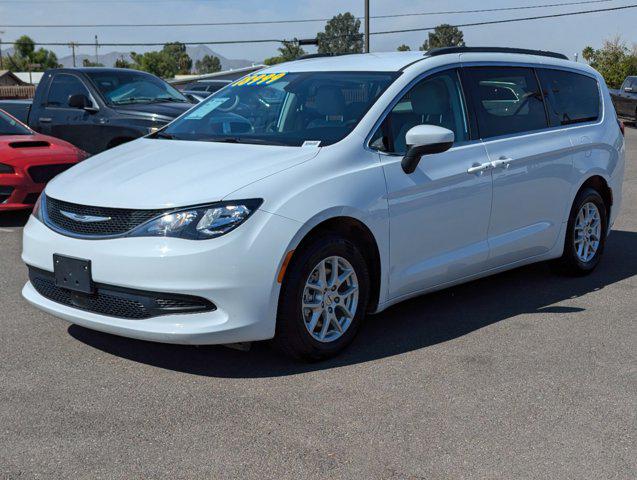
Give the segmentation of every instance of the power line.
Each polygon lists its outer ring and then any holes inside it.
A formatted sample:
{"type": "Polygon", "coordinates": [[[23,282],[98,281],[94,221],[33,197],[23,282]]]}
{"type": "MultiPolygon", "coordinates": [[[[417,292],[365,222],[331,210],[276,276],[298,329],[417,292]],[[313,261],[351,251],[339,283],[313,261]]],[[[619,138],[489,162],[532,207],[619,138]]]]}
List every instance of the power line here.
{"type": "MultiPolygon", "coordinates": [[[[554,14],[543,15],[539,16],[526,17],[511,19],[497,20],[451,25],[455,27],[469,27],[508,23],[545,19],[596,13],[622,10],[636,8],[637,4],[636,4],[600,9],[554,14]]],[[[400,33],[404,33],[434,30],[437,27],[427,27],[425,28],[417,28],[372,32],[371,35],[379,35],[400,33]]]]}
{"type": "MultiPolygon", "coordinates": [[[[327,22],[331,18],[313,18],[308,19],[263,20],[253,21],[213,22],[179,23],[165,23],[143,24],[136,23],[118,24],[26,24],[0,25],[1,28],[101,28],[150,27],[184,27],[207,26],[226,26],[249,25],[285,24],[327,22]]],[[[464,10],[455,10],[428,12],[418,12],[398,14],[378,15],[370,16],[371,19],[385,19],[418,16],[429,16],[459,14],[482,13],[488,13],[504,11],[515,11],[542,8],[549,8],[578,5],[602,3],[607,3],[614,0],[582,0],[578,1],[510,7],[464,10]]],[[[365,17],[356,17],[362,19],[365,17]]]]}
{"type": "MultiPolygon", "coordinates": [[[[554,14],[479,22],[462,24],[450,25],[453,27],[469,27],[529,21],[544,19],[564,17],[623,10],[637,8],[637,4],[632,4],[616,7],[554,14]]],[[[254,39],[250,40],[223,40],[178,42],[185,45],[213,45],[236,44],[267,43],[282,43],[290,40],[278,39],[254,39]]],[[[100,47],[123,47],[142,46],[147,47],[162,46],[169,42],[134,43],[132,42],[114,42],[110,43],[100,43],[100,47]]],[[[383,35],[390,34],[429,31],[435,30],[436,26],[430,27],[401,29],[370,32],[370,35],[383,35]]],[[[69,42],[35,42],[35,46],[68,46],[69,42]]],[[[357,34],[353,35],[348,35],[334,36],[329,38],[340,38],[354,36],[360,37],[363,34],[357,34]]],[[[75,46],[94,46],[94,43],[81,43],[75,42],[75,46]]],[[[3,44],[16,42],[2,42],[3,44]]]]}

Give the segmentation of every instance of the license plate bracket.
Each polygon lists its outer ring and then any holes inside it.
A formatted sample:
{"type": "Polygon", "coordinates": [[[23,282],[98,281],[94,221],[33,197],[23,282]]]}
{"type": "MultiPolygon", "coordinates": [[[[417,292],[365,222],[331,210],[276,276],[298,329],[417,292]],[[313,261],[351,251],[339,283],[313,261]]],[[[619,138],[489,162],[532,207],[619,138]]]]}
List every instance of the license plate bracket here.
{"type": "Polygon", "coordinates": [[[53,254],[53,258],[55,282],[57,287],[64,288],[72,291],[90,294],[94,292],[94,285],[92,280],[91,261],[57,254],[53,254]]]}

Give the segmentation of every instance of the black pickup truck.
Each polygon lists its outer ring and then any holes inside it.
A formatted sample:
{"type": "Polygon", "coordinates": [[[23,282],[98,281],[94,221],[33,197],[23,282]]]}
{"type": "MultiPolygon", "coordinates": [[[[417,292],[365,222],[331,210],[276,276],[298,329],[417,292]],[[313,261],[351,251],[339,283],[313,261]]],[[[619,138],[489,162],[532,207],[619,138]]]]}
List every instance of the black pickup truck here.
{"type": "Polygon", "coordinates": [[[624,81],[620,89],[618,90],[610,90],[613,103],[618,116],[637,123],[637,76],[629,76],[624,81]]]}
{"type": "Polygon", "coordinates": [[[0,101],[0,107],[38,132],[65,140],[85,151],[94,154],[147,134],[164,125],[190,108],[194,105],[177,90],[162,80],[150,74],[134,70],[103,68],[67,68],[48,70],[38,85],[33,101],[0,101]]]}

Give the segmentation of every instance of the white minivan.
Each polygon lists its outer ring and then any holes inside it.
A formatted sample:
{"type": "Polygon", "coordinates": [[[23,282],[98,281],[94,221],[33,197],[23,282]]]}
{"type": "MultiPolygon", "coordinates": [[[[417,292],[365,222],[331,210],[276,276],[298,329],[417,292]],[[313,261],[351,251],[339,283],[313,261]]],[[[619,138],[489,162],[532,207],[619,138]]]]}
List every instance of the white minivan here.
{"type": "Polygon", "coordinates": [[[230,84],[162,129],[146,137],[92,157],[54,179],[47,187],[24,231],[23,259],[31,277],[22,292],[25,298],[40,309],[84,327],[138,339],[183,344],[224,344],[271,339],[293,357],[312,361],[333,355],[353,340],[367,313],[377,313],[407,298],[530,263],[553,259],[564,272],[586,275],[599,263],[607,235],[620,208],[625,151],[624,140],[604,79],[591,68],[556,53],[518,49],[462,47],[419,52],[387,53],[307,58],[270,67],[230,84]]]}

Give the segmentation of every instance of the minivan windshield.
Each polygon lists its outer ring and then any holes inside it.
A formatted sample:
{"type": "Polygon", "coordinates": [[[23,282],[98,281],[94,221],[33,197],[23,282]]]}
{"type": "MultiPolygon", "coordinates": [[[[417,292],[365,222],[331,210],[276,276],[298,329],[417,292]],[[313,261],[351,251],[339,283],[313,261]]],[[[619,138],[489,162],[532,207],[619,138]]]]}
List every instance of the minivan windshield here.
{"type": "Polygon", "coordinates": [[[145,73],[125,70],[115,71],[109,69],[102,71],[91,71],[87,74],[108,103],[112,105],[118,105],[148,103],[158,103],[169,102],[188,103],[188,99],[173,87],[157,77],[145,73]]]}
{"type": "Polygon", "coordinates": [[[302,146],[306,141],[321,146],[333,144],[348,135],[378,98],[399,74],[391,72],[302,72],[292,73],[281,72],[262,74],[256,73],[243,78],[213,94],[197,106],[156,134],[156,138],[295,146],[302,146]]]}
{"type": "Polygon", "coordinates": [[[30,135],[32,134],[31,130],[30,130],[5,113],[0,109],[0,135],[30,135]]]}

